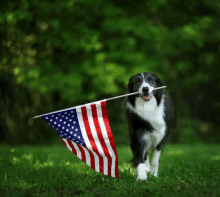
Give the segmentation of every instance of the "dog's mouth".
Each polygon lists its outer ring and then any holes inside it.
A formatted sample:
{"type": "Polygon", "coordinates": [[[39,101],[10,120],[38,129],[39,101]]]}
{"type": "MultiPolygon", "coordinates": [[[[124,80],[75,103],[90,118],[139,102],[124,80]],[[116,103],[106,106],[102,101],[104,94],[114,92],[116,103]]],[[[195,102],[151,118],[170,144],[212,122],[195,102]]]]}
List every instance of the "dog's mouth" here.
{"type": "Polygon", "coordinates": [[[151,95],[147,94],[148,95],[139,94],[141,98],[145,101],[149,101],[151,99],[151,95]]]}

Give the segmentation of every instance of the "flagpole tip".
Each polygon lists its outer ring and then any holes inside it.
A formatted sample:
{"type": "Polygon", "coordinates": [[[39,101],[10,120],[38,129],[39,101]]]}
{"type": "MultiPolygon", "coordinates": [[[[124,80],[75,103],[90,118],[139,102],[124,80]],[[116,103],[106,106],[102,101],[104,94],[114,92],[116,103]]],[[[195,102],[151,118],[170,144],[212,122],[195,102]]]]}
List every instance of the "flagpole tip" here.
{"type": "Polygon", "coordinates": [[[33,119],[35,119],[40,117],[42,116],[37,116],[33,117],[33,119]]]}

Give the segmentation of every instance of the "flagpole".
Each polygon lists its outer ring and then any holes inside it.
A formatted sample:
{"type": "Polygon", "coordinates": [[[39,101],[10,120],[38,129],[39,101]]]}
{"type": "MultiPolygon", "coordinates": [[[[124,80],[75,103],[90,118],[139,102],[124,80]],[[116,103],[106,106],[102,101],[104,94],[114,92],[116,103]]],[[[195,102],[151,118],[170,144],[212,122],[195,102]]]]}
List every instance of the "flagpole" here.
{"type": "MultiPolygon", "coordinates": [[[[58,112],[60,112],[70,109],[68,110],[75,108],[84,106],[99,102],[103,101],[107,101],[116,99],[128,96],[134,95],[140,93],[138,92],[133,92],[135,93],[130,93],[114,97],[101,100],[85,104],[69,108],[63,109],[64,110],[59,110],[57,111],[44,114],[38,115],[32,118],[38,118],[44,115],[47,115],[58,112]]],[[[155,90],[166,88],[168,86],[162,86],[160,87],[154,88],[153,92],[155,90]]]]}
{"type": "MultiPolygon", "coordinates": [[[[140,92],[135,92],[133,93],[126,94],[119,96],[114,97],[106,99],[105,98],[106,101],[115,99],[127,96],[131,96],[132,95],[137,94],[140,92]]],[[[153,92],[155,90],[156,90],[168,87],[166,86],[162,86],[157,88],[154,88],[153,92]]]]}

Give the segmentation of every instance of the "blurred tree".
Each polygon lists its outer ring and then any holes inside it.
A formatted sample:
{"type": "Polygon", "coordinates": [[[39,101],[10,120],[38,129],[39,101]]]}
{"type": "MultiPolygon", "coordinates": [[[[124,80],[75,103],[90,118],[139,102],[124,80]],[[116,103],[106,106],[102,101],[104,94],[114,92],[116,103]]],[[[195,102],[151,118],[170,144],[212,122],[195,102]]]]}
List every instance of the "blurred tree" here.
{"type": "MultiPolygon", "coordinates": [[[[217,91],[220,83],[219,62],[220,44],[220,3],[215,0],[198,0],[188,1],[161,0],[149,1],[141,0],[124,2],[113,0],[98,0],[94,1],[72,0],[53,1],[47,0],[38,0],[30,1],[26,0],[14,1],[9,0],[0,2],[0,29],[1,49],[0,68],[1,82],[0,89],[1,117],[2,121],[0,128],[4,134],[2,138],[9,143],[37,142],[50,141],[52,132],[41,132],[49,128],[41,121],[33,121],[31,117],[35,115],[109,97],[115,94],[119,95],[126,92],[126,85],[129,78],[136,73],[148,71],[158,74],[167,85],[176,107],[179,121],[178,132],[172,135],[172,141],[191,142],[186,140],[190,137],[197,136],[205,141],[207,136],[218,135],[217,130],[220,116],[217,112],[220,107],[219,95],[217,91]],[[193,128],[185,138],[186,128],[193,128]],[[192,123],[191,118],[195,119],[192,123]]],[[[123,101],[119,101],[118,106],[109,101],[109,116],[113,130],[116,136],[124,136],[126,125],[124,120],[123,101]]],[[[217,142],[220,138],[212,138],[217,142]]]]}

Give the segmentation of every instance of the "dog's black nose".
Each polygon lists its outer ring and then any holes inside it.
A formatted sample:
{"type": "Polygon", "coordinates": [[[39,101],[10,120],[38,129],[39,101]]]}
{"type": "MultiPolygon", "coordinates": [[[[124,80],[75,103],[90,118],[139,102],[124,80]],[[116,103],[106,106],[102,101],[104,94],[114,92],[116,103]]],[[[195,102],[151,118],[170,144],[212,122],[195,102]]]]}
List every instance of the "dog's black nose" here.
{"type": "Polygon", "coordinates": [[[149,87],[143,87],[142,90],[144,94],[147,94],[149,90],[149,87]]]}

